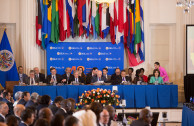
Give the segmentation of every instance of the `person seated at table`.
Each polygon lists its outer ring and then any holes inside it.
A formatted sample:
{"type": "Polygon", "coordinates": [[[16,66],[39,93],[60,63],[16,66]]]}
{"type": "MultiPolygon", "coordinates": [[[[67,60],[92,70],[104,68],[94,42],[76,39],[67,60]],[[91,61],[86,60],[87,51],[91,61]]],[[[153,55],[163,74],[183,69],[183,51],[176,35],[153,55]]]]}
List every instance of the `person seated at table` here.
{"type": "Polygon", "coordinates": [[[169,78],[167,73],[165,69],[166,68],[161,67],[159,62],[155,62],[154,65],[155,69],[158,69],[160,71],[160,75],[163,79],[163,82],[169,82],[169,78]]]}
{"type": "Polygon", "coordinates": [[[21,98],[17,104],[21,104],[25,106],[26,104],[30,99],[30,93],[26,91],[25,90],[22,94],[22,100],[21,98]]]}
{"type": "Polygon", "coordinates": [[[139,75],[141,75],[141,71],[142,70],[138,69],[136,71],[136,76],[133,81],[134,84],[139,84],[137,83],[143,82],[143,78],[139,75]]]}
{"type": "Polygon", "coordinates": [[[61,83],[61,75],[57,74],[57,73],[56,69],[52,67],[53,68],[50,68],[51,75],[48,75],[46,81],[47,79],[47,83],[53,85],[58,85],[56,84],[61,83]]]}
{"type": "Polygon", "coordinates": [[[73,77],[70,81],[71,83],[80,84],[84,84],[85,83],[83,78],[80,76],[79,77],[79,73],[76,69],[74,72],[74,76],[73,77]]]}
{"type": "Polygon", "coordinates": [[[96,67],[95,66],[92,70],[92,72],[88,73],[86,77],[86,84],[91,84],[91,81],[93,76],[97,76],[98,68],[96,67]]]}
{"type": "Polygon", "coordinates": [[[126,76],[129,76],[133,81],[134,77],[133,72],[135,70],[132,68],[128,68],[128,75],[126,76]]]}
{"type": "Polygon", "coordinates": [[[93,76],[92,79],[91,83],[102,82],[102,81],[105,82],[106,80],[107,79],[103,76],[102,75],[102,71],[98,70],[97,75],[98,76],[93,76]]]}
{"type": "Polygon", "coordinates": [[[82,77],[84,79],[84,83],[86,80],[86,76],[84,72],[84,67],[81,66],[77,68],[77,69],[79,73],[78,73],[80,77],[82,77]]]}
{"type": "Polygon", "coordinates": [[[37,78],[35,78],[35,74],[34,70],[30,70],[30,76],[23,82],[27,85],[38,85],[39,81],[39,79],[37,78]]]}
{"type": "Polygon", "coordinates": [[[23,67],[21,66],[19,66],[18,69],[19,80],[23,85],[24,81],[29,77],[27,75],[23,73],[23,67]]]}
{"type": "Polygon", "coordinates": [[[113,85],[121,84],[119,83],[121,79],[122,81],[121,72],[120,74],[120,69],[118,68],[115,69],[115,74],[112,74],[111,79],[112,86],[113,85]]]}
{"type": "Polygon", "coordinates": [[[141,72],[140,76],[142,77],[144,82],[148,82],[148,78],[145,74],[144,76],[144,68],[140,68],[140,72],[141,72]]]}
{"type": "Polygon", "coordinates": [[[69,67],[67,67],[65,71],[66,73],[62,75],[62,83],[69,84],[71,83],[71,79],[72,81],[74,76],[71,74],[71,68],[69,67]]]}
{"type": "Polygon", "coordinates": [[[163,84],[163,80],[161,76],[160,78],[160,71],[157,69],[156,68],[153,72],[154,77],[153,75],[150,79],[150,83],[157,84],[163,84]]]}
{"type": "Polygon", "coordinates": [[[119,78],[119,85],[120,83],[131,82],[132,81],[131,78],[132,77],[126,76],[126,72],[127,71],[123,70],[121,72],[121,78],[119,78]]]}
{"type": "Polygon", "coordinates": [[[104,82],[109,83],[111,82],[111,76],[106,73],[108,73],[108,69],[107,68],[103,68],[103,75],[106,79],[107,80],[104,82]]]}
{"type": "Polygon", "coordinates": [[[151,123],[153,119],[153,115],[151,111],[147,109],[144,109],[140,111],[139,118],[138,120],[133,121],[131,125],[129,126],[151,126],[151,123]]]}
{"type": "Polygon", "coordinates": [[[45,80],[45,74],[39,72],[39,68],[37,67],[35,67],[34,70],[35,74],[35,78],[36,78],[40,81],[38,82],[43,82],[44,84],[45,80]]]}

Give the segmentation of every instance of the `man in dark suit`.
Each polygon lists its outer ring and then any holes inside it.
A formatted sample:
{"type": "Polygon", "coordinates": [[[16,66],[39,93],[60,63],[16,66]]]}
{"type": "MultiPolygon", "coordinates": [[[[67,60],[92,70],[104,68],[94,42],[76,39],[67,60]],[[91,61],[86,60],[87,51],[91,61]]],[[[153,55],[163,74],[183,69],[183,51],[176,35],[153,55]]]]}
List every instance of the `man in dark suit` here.
{"type": "Polygon", "coordinates": [[[119,84],[122,83],[128,82],[132,82],[132,81],[131,77],[127,76],[126,77],[126,72],[127,71],[123,70],[121,72],[121,78],[119,78],[119,84]]]}
{"type": "Polygon", "coordinates": [[[85,83],[83,78],[80,76],[79,77],[79,73],[76,69],[74,72],[73,78],[69,81],[71,81],[71,83],[74,83],[79,84],[77,83],[81,84],[84,84],[85,83]]]}
{"type": "Polygon", "coordinates": [[[121,69],[117,68],[116,67],[115,74],[112,74],[111,78],[111,82],[113,86],[114,85],[120,84],[121,77],[120,70],[121,69]]]}
{"type": "Polygon", "coordinates": [[[17,119],[20,125],[21,121],[21,114],[25,109],[24,105],[20,104],[17,104],[14,108],[14,114],[17,119]]]}
{"type": "Polygon", "coordinates": [[[105,83],[106,79],[103,75],[102,77],[102,71],[98,70],[97,75],[98,76],[93,76],[92,79],[91,83],[93,83],[103,81],[104,81],[105,83]]]}
{"type": "Polygon", "coordinates": [[[26,104],[30,99],[30,93],[26,91],[22,93],[22,100],[21,98],[17,104],[21,104],[25,106],[26,104]]]}
{"type": "Polygon", "coordinates": [[[30,100],[26,103],[25,107],[35,107],[36,109],[37,104],[37,100],[39,95],[37,95],[39,94],[35,92],[31,94],[31,96],[30,100]]]}
{"type": "Polygon", "coordinates": [[[72,81],[74,77],[71,73],[71,68],[69,67],[67,67],[65,71],[66,73],[62,75],[62,82],[66,84],[70,84],[71,83],[71,79],[72,81]]]}
{"type": "Polygon", "coordinates": [[[13,113],[13,105],[14,101],[15,100],[11,99],[11,95],[9,91],[8,93],[7,91],[3,93],[3,100],[2,101],[6,103],[7,103],[7,104],[9,108],[8,115],[12,115],[13,113]]]}
{"type": "Polygon", "coordinates": [[[109,112],[105,109],[103,109],[103,110],[100,114],[99,126],[109,126],[111,125],[108,125],[109,121],[109,112]]]}
{"type": "Polygon", "coordinates": [[[93,76],[97,76],[98,68],[96,67],[95,66],[92,70],[92,72],[88,73],[86,77],[86,84],[91,84],[91,81],[93,76]]]}
{"type": "Polygon", "coordinates": [[[3,89],[0,91],[0,101],[4,100],[3,99],[3,93],[7,90],[3,89]]]}
{"type": "Polygon", "coordinates": [[[20,124],[18,125],[21,126],[29,126],[33,124],[35,117],[35,115],[34,111],[30,109],[28,109],[24,110],[21,114],[21,118],[22,120],[20,124]]]}
{"type": "Polygon", "coordinates": [[[37,67],[35,67],[34,70],[35,74],[35,78],[37,78],[39,82],[41,82],[45,83],[45,74],[39,72],[39,68],[37,67]]]}
{"type": "Polygon", "coordinates": [[[61,75],[57,74],[57,73],[56,69],[52,67],[53,68],[50,68],[51,75],[48,75],[46,81],[47,79],[47,84],[53,85],[57,85],[59,83],[61,83],[62,78],[61,80],[61,75]]]}
{"type": "Polygon", "coordinates": [[[71,115],[71,107],[72,105],[70,100],[66,99],[64,99],[61,103],[61,108],[59,109],[58,110],[55,114],[55,115],[60,114],[64,116],[65,119],[68,115],[71,115]]]}
{"type": "Polygon", "coordinates": [[[104,82],[109,83],[111,82],[111,77],[112,76],[108,75],[108,69],[107,68],[103,68],[103,75],[106,79],[107,80],[104,82]]]}
{"type": "Polygon", "coordinates": [[[63,99],[64,101],[63,97],[59,96],[57,96],[54,101],[53,104],[49,105],[49,107],[51,110],[53,114],[54,116],[55,114],[61,106],[61,103],[63,99]]]}
{"type": "Polygon", "coordinates": [[[5,122],[5,118],[8,113],[9,109],[8,105],[4,102],[2,101],[0,101],[0,122],[5,122]]]}
{"type": "Polygon", "coordinates": [[[34,70],[30,70],[30,76],[23,82],[27,85],[37,85],[39,82],[38,78],[35,78],[35,74],[34,70]]]}
{"type": "Polygon", "coordinates": [[[23,73],[23,68],[24,67],[20,66],[18,68],[18,73],[20,81],[22,84],[26,82],[23,82],[29,77],[27,75],[23,73]]]}
{"type": "Polygon", "coordinates": [[[153,117],[153,115],[151,111],[147,109],[143,109],[143,111],[142,109],[139,115],[139,119],[135,121],[134,120],[130,126],[150,126],[153,119],[152,115],[153,117]]]}

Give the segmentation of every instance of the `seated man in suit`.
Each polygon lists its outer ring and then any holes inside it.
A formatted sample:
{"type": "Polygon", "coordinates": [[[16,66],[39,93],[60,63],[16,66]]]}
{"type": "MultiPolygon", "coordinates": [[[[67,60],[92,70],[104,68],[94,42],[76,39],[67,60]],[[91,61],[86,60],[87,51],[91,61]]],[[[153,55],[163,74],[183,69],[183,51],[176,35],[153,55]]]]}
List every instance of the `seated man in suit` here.
{"type": "Polygon", "coordinates": [[[70,79],[71,83],[80,84],[84,84],[84,80],[80,75],[79,77],[79,73],[76,69],[74,72],[74,76],[73,77],[71,81],[70,79]]]}
{"type": "Polygon", "coordinates": [[[25,106],[26,104],[30,99],[30,93],[26,91],[22,93],[22,100],[21,98],[17,104],[21,104],[25,106]]]}
{"type": "Polygon", "coordinates": [[[3,99],[4,97],[3,102],[7,103],[7,104],[9,108],[9,110],[8,115],[12,115],[13,113],[13,105],[14,101],[15,100],[11,99],[11,95],[9,91],[8,93],[7,91],[3,93],[3,99]]]}
{"type": "Polygon", "coordinates": [[[38,78],[39,82],[43,82],[44,84],[45,80],[45,74],[43,74],[39,72],[39,68],[37,67],[35,67],[34,70],[35,74],[35,78],[38,78]]]}
{"type": "Polygon", "coordinates": [[[25,109],[21,114],[21,118],[22,120],[20,124],[18,125],[21,126],[29,126],[33,124],[35,118],[35,114],[33,110],[29,109],[25,109]]]}
{"type": "Polygon", "coordinates": [[[147,109],[143,109],[143,111],[142,109],[139,115],[139,119],[132,122],[133,123],[129,126],[150,126],[153,119],[152,115],[153,117],[153,115],[151,111],[147,109]]]}
{"type": "Polygon", "coordinates": [[[62,82],[66,84],[70,84],[71,83],[71,79],[72,81],[74,76],[71,74],[71,68],[69,67],[67,67],[65,71],[66,73],[62,75],[62,82]]]}
{"type": "Polygon", "coordinates": [[[71,107],[72,105],[70,100],[66,99],[64,99],[61,103],[61,108],[59,109],[58,110],[55,114],[55,115],[60,114],[64,116],[65,119],[67,116],[72,114],[71,111],[71,107]]]}
{"type": "Polygon", "coordinates": [[[92,77],[97,75],[98,69],[99,68],[95,67],[92,69],[92,72],[88,73],[86,77],[86,84],[91,84],[92,77]]]}
{"type": "Polygon", "coordinates": [[[112,86],[113,85],[121,84],[120,83],[121,78],[122,80],[121,76],[120,69],[118,68],[115,69],[115,74],[112,74],[111,79],[112,86]]]}
{"type": "Polygon", "coordinates": [[[127,71],[123,70],[121,72],[121,78],[118,79],[120,79],[119,82],[122,83],[128,82],[132,82],[132,81],[131,77],[127,76],[126,77],[126,72],[127,71]]]}
{"type": "Polygon", "coordinates": [[[8,113],[9,109],[8,105],[4,102],[2,101],[0,101],[0,122],[5,122],[5,118],[8,113]]]}
{"type": "Polygon", "coordinates": [[[99,126],[109,126],[111,125],[108,125],[109,121],[109,112],[105,109],[103,109],[103,110],[100,114],[99,126]]]}
{"type": "Polygon", "coordinates": [[[24,83],[27,85],[38,85],[39,81],[37,77],[36,79],[35,76],[34,70],[30,70],[30,76],[26,79],[24,83]]]}
{"type": "Polygon", "coordinates": [[[103,75],[106,79],[105,83],[106,81],[106,83],[110,83],[111,79],[111,76],[106,73],[108,73],[108,69],[107,68],[103,68],[103,75]]]}
{"type": "Polygon", "coordinates": [[[104,81],[105,83],[106,79],[103,75],[102,77],[102,71],[98,70],[97,75],[98,76],[93,76],[92,79],[91,83],[96,83],[97,82],[104,81]]]}
{"type": "Polygon", "coordinates": [[[64,100],[62,96],[57,96],[54,100],[52,104],[50,105],[49,106],[49,107],[51,110],[53,114],[54,116],[55,114],[58,110],[60,107],[61,109],[61,104],[62,100],[64,100]]]}
{"type": "Polygon", "coordinates": [[[48,75],[46,81],[47,79],[47,84],[54,85],[58,85],[56,84],[61,83],[61,75],[57,74],[57,73],[56,69],[52,67],[53,68],[50,68],[51,75],[48,75]]]}
{"type": "Polygon", "coordinates": [[[16,117],[20,125],[21,121],[21,113],[25,110],[25,106],[21,104],[17,104],[14,108],[14,114],[16,117]]]}
{"type": "Polygon", "coordinates": [[[21,84],[26,83],[24,81],[29,77],[27,75],[23,73],[23,67],[21,66],[18,67],[18,71],[19,79],[21,84]]]}
{"type": "Polygon", "coordinates": [[[31,96],[30,100],[26,103],[25,107],[35,107],[36,109],[37,104],[37,100],[39,96],[39,94],[35,92],[34,91],[31,95],[31,96]]]}

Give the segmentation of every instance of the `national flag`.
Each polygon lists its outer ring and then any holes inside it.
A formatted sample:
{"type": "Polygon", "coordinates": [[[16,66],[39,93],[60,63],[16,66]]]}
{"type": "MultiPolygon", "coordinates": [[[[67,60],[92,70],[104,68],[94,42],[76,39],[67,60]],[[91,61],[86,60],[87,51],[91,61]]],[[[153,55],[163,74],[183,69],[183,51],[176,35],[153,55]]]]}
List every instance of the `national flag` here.
{"type": "Polygon", "coordinates": [[[59,37],[59,20],[58,5],[58,0],[52,0],[52,15],[51,30],[51,41],[55,43],[58,43],[59,37]]]}
{"type": "Polygon", "coordinates": [[[97,38],[97,34],[95,26],[95,18],[97,13],[97,9],[96,2],[95,0],[92,0],[92,15],[91,19],[93,19],[91,21],[93,29],[93,39],[96,39],[97,38]]]}
{"type": "Polygon", "coordinates": [[[99,4],[99,36],[103,39],[104,38],[102,30],[102,4],[99,4]]]}
{"type": "Polygon", "coordinates": [[[123,18],[123,14],[119,14],[119,13],[123,13],[123,2],[122,0],[116,0],[115,5],[115,12],[117,16],[116,17],[118,18],[115,19],[117,23],[116,24],[115,33],[116,31],[115,35],[116,33],[116,44],[120,43],[123,35],[123,18]],[[120,30],[119,32],[119,28],[120,26],[120,30]],[[121,3],[122,5],[120,5],[121,3]],[[120,21],[121,19],[122,21],[120,21]]]}
{"type": "MultiPolygon", "coordinates": [[[[63,41],[66,39],[66,36],[64,28],[64,14],[65,16],[64,12],[64,8],[63,5],[64,7],[63,0],[59,0],[58,9],[59,7],[59,38],[62,42],[63,41]]],[[[66,11],[65,12],[66,14],[66,11]]]]}
{"type": "Polygon", "coordinates": [[[13,54],[8,38],[5,29],[4,32],[0,45],[0,83],[4,88],[5,86],[5,82],[8,81],[19,81],[19,78],[16,65],[13,54]]]}
{"type": "Polygon", "coordinates": [[[83,21],[87,20],[85,18],[85,11],[86,7],[85,9],[86,5],[86,0],[77,0],[78,3],[77,8],[77,13],[80,26],[79,27],[79,36],[80,36],[84,33],[83,26],[83,21]]]}
{"type": "Polygon", "coordinates": [[[89,21],[91,14],[91,7],[90,0],[86,0],[86,4],[82,7],[83,12],[82,10],[82,18],[84,29],[86,29],[86,37],[90,36],[89,35],[90,29],[90,19],[89,21]]]}
{"type": "Polygon", "coordinates": [[[41,45],[42,37],[41,33],[42,25],[42,14],[41,5],[41,1],[39,0],[37,0],[37,6],[36,21],[36,42],[40,47],[41,45]]]}
{"type": "Polygon", "coordinates": [[[99,4],[97,4],[97,8],[95,20],[95,29],[98,35],[100,34],[99,26],[100,22],[99,8],[99,4]]]}
{"type": "Polygon", "coordinates": [[[110,28],[110,20],[109,7],[107,8],[103,7],[102,10],[101,14],[102,12],[102,17],[104,18],[101,18],[102,26],[101,27],[103,34],[103,38],[106,38],[107,34],[108,35],[110,28]]]}
{"type": "Polygon", "coordinates": [[[112,44],[115,44],[115,32],[114,19],[114,3],[110,3],[109,6],[110,22],[110,36],[112,44]]]}
{"type": "Polygon", "coordinates": [[[121,34],[123,32],[124,24],[123,26],[124,22],[124,9],[123,11],[124,7],[124,0],[118,0],[118,6],[117,4],[118,8],[118,13],[119,11],[118,16],[118,20],[119,18],[118,23],[118,30],[121,34]]]}

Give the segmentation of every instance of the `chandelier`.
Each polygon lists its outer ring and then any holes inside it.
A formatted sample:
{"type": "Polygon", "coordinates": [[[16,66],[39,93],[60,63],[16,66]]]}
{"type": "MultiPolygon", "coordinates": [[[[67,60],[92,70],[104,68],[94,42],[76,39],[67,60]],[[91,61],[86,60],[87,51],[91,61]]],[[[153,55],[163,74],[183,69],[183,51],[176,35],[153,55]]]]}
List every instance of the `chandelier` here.
{"type": "Polygon", "coordinates": [[[94,0],[97,1],[95,2],[99,4],[104,3],[102,4],[106,3],[107,4],[108,3],[112,3],[116,1],[114,0],[94,0]]]}
{"type": "Polygon", "coordinates": [[[181,0],[177,1],[177,2],[176,6],[179,7],[183,8],[184,9],[184,13],[189,13],[190,9],[194,4],[194,1],[192,0],[181,0]]]}

